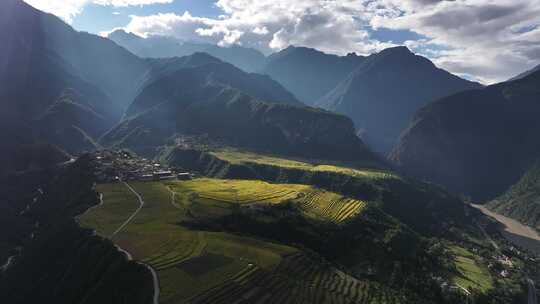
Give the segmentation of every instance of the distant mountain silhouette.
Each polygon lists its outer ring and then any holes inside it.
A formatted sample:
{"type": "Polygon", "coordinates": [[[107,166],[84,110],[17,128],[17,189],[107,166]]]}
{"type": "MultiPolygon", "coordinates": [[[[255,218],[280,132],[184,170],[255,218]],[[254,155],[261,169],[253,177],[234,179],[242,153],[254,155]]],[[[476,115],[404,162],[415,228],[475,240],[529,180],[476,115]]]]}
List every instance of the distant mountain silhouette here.
{"type": "Polygon", "coordinates": [[[138,56],[145,58],[163,58],[188,56],[198,52],[204,52],[209,54],[224,61],[232,64],[248,72],[255,72],[264,64],[265,58],[263,54],[256,50],[239,46],[221,47],[212,44],[191,42],[186,42],[167,36],[152,36],[144,38],[134,34],[125,32],[124,30],[116,30],[108,35],[108,38],[127,49],[138,56]]]}
{"type": "Polygon", "coordinates": [[[309,105],[315,105],[318,100],[332,90],[364,61],[364,57],[351,54],[343,57],[334,55],[326,54],[317,50],[303,47],[291,47],[269,56],[265,65],[261,72],[270,76],[282,84],[298,98],[303,102],[309,105]]]}
{"type": "Polygon", "coordinates": [[[433,103],[420,110],[406,132],[402,136],[399,144],[392,153],[390,158],[407,172],[418,177],[427,179],[446,186],[450,190],[468,195],[477,201],[489,200],[504,192],[522,176],[540,154],[540,141],[538,135],[540,131],[540,72],[535,72],[524,78],[487,87],[483,89],[467,91],[450,96],[433,103]]]}
{"type": "Polygon", "coordinates": [[[468,89],[479,88],[479,84],[464,80],[436,67],[432,62],[425,58],[414,54],[405,47],[397,47],[384,50],[367,58],[344,80],[333,90],[319,100],[317,106],[346,115],[352,118],[363,139],[376,150],[383,153],[389,152],[395,144],[400,134],[406,127],[417,110],[434,100],[468,89]]]}

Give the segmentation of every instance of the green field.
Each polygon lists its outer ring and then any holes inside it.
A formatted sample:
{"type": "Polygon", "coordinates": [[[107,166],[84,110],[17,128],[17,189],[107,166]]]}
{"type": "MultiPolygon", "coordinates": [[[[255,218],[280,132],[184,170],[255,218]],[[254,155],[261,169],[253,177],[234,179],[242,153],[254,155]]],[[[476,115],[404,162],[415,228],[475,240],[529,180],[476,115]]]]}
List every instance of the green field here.
{"type": "Polygon", "coordinates": [[[260,303],[279,303],[284,297],[294,299],[296,303],[398,303],[397,298],[390,292],[375,284],[358,280],[338,271],[324,262],[314,260],[295,248],[270,242],[223,232],[213,232],[193,230],[179,224],[184,220],[196,217],[217,218],[231,213],[234,208],[251,204],[273,205],[288,202],[296,203],[309,216],[339,222],[360,212],[364,203],[302,185],[278,185],[255,181],[237,181],[206,179],[198,179],[193,181],[158,183],[134,183],[130,184],[144,199],[145,205],[135,217],[118,234],[112,235],[133,213],[139,206],[136,196],[123,184],[98,185],[98,191],[104,194],[104,204],[90,210],[79,218],[81,226],[95,229],[99,235],[112,239],[118,245],[132,254],[134,258],[151,266],[159,276],[161,303],[229,303],[238,296],[260,303]]]}
{"type": "Polygon", "coordinates": [[[454,277],[453,282],[460,287],[469,290],[475,289],[480,291],[485,292],[493,288],[493,280],[488,270],[485,266],[478,262],[479,258],[469,251],[461,247],[454,246],[450,249],[455,258],[455,264],[458,272],[454,277]]]}
{"type": "Polygon", "coordinates": [[[192,213],[197,213],[199,206],[204,206],[204,212],[211,212],[221,216],[226,213],[231,204],[245,205],[250,204],[276,204],[288,202],[293,203],[308,216],[336,223],[341,223],[361,213],[366,203],[358,200],[347,198],[341,195],[304,185],[286,184],[272,184],[260,181],[223,180],[203,178],[192,181],[170,183],[166,185],[174,191],[179,199],[184,198],[182,203],[190,205],[192,213]]]}
{"type": "Polygon", "coordinates": [[[232,150],[223,150],[219,151],[211,152],[211,154],[222,160],[235,164],[245,164],[252,163],[266,165],[317,172],[331,172],[340,173],[353,176],[361,176],[373,178],[400,178],[393,173],[389,172],[371,169],[357,169],[351,168],[337,164],[333,164],[322,161],[319,163],[313,163],[302,160],[295,160],[247,152],[243,152],[232,150]]]}

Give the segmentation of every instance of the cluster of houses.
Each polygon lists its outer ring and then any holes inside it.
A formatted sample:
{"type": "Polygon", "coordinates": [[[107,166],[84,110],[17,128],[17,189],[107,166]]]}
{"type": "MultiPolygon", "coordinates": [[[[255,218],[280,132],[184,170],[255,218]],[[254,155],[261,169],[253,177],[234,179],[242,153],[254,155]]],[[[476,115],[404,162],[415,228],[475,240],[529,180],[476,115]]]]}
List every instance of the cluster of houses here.
{"type": "Polygon", "coordinates": [[[497,268],[495,264],[491,263],[488,266],[489,269],[497,271],[501,277],[506,278],[508,278],[511,274],[510,270],[512,269],[514,265],[510,257],[507,256],[503,254],[499,256],[493,256],[493,260],[494,258],[500,266],[498,267],[497,268]]]}
{"type": "Polygon", "coordinates": [[[126,151],[121,150],[115,151],[103,150],[95,153],[96,169],[97,178],[99,183],[107,183],[121,181],[147,181],[184,180],[189,180],[194,177],[190,172],[186,172],[176,169],[172,169],[159,163],[143,158],[139,158],[126,151]]]}

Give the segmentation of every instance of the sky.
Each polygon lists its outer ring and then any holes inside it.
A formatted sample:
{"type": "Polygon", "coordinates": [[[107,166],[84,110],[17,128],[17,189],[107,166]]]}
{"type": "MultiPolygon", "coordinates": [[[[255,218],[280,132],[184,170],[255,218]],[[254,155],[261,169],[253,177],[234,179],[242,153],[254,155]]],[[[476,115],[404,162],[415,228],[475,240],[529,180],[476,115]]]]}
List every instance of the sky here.
{"type": "Polygon", "coordinates": [[[113,30],[121,28],[144,37],[152,35],[166,35],[181,39],[215,43],[222,46],[239,45],[256,48],[266,54],[278,51],[291,45],[316,48],[324,52],[343,55],[352,52],[367,55],[391,46],[405,45],[418,54],[428,57],[438,66],[460,76],[487,84],[503,81],[540,64],[540,0],[23,0],[37,8],[57,15],[78,30],[104,35],[113,30]]]}

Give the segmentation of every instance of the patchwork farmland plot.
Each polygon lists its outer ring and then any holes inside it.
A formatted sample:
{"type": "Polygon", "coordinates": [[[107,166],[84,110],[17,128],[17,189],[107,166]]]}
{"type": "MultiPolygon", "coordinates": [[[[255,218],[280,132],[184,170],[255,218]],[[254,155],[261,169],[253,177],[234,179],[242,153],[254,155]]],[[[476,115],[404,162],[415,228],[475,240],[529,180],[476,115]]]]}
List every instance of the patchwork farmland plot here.
{"type": "Polygon", "coordinates": [[[196,179],[198,180],[180,183],[171,183],[167,184],[174,191],[182,195],[192,196],[192,203],[209,201],[205,205],[212,203],[248,205],[249,204],[277,204],[287,202],[294,202],[306,215],[337,223],[343,222],[359,214],[366,205],[366,203],[358,200],[347,198],[339,194],[334,193],[314,188],[310,186],[289,184],[271,184],[259,181],[224,180],[208,179],[196,179]]]}
{"type": "MultiPolygon", "coordinates": [[[[145,204],[138,214],[120,231],[112,238],[115,243],[132,254],[133,258],[151,266],[158,274],[160,285],[160,303],[231,303],[240,296],[244,299],[251,299],[246,303],[278,303],[276,297],[282,297],[302,303],[370,303],[368,299],[392,297],[372,286],[358,281],[319,261],[315,262],[294,248],[248,237],[244,237],[222,232],[213,232],[192,230],[178,224],[194,215],[212,217],[228,215],[235,207],[252,204],[273,205],[288,202],[294,203],[307,215],[330,221],[341,222],[359,213],[363,207],[364,203],[303,185],[281,185],[255,181],[236,181],[209,179],[198,179],[192,181],[157,183],[134,183],[130,185],[144,198],[145,204]],[[281,288],[286,288],[287,292],[277,292],[281,288]]],[[[98,185],[98,191],[104,194],[104,204],[90,210],[78,219],[82,226],[95,229],[100,236],[108,237],[129,218],[138,207],[137,198],[124,184],[98,185]]]]}

